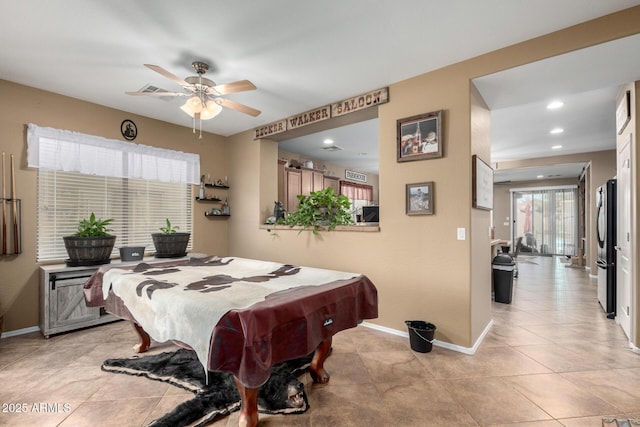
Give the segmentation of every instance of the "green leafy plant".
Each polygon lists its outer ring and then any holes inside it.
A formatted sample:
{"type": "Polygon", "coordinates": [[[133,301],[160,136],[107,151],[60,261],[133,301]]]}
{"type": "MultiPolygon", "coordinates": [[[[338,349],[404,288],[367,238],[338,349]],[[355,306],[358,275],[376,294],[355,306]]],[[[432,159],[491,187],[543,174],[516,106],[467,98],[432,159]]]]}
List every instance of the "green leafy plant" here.
{"type": "Polygon", "coordinates": [[[169,219],[167,217],[166,222],[166,226],[164,227],[160,227],[160,231],[161,230],[163,234],[173,234],[177,232],[178,229],[179,231],[179,226],[172,226],[169,219]]]}
{"type": "Polygon", "coordinates": [[[299,203],[296,211],[287,214],[284,219],[280,219],[277,223],[292,226],[302,226],[302,230],[311,229],[314,234],[318,234],[321,229],[325,228],[330,231],[338,226],[354,224],[350,208],[350,200],[344,195],[335,194],[332,186],[315,192],[311,192],[309,196],[301,195],[297,196],[299,203]]]}
{"type": "Polygon", "coordinates": [[[89,219],[82,219],[79,223],[76,233],[72,236],[77,237],[108,237],[112,235],[108,232],[113,230],[107,228],[107,226],[113,222],[113,219],[96,219],[95,214],[92,212],[89,219]]]}

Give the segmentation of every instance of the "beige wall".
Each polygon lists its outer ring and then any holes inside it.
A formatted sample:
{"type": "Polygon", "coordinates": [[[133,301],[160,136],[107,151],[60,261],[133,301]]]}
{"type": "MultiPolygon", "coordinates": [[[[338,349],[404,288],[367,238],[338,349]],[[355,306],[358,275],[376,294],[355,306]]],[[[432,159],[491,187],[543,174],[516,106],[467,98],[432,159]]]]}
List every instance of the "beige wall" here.
{"type": "MultiPolygon", "coordinates": [[[[271,234],[259,227],[257,218],[237,224],[235,216],[230,223],[230,252],[234,254],[365,273],[372,279],[379,291],[380,317],[372,323],[405,332],[404,319],[422,319],[437,324],[436,338],[463,347],[473,347],[476,338],[488,325],[486,313],[490,310],[490,297],[485,292],[490,273],[488,235],[488,222],[483,213],[471,208],[471,155],[475,153],[476,134],[471,124],[471,112],[482,104],[471,98],[470,79],[628,35],[640,32],[640,6],[632,9],[529,41],[400,82],[389,86],[390,102],[378,107],[379,131],[381,231],[376,233],[332,232],[318,236],[286,230],[271,234]],[[443,109],[444,158],[397,164],[395,149],[397,119],[443,109]],[[406,183],[435,181],[435,214],[431,216],[407,216],[404,211],[404,190],[406,183]],[[467,241],[455,240],[458,226],[467,229],[467,241]],[[483,274],[480,266],[486,263],[487,267],[483,274]]],[[[248,132],[234,137],[229,148],[232,159],[235,152],[256,155],[270,155],[270,160],[263,163],[265,170],[247,170],[242,191],[260,185],[261,198],[244,199],[241,209],[252,212],[270,210],[277,191],[274,181],[261,180],[261,175],[275,176],[277,154],[272,141],[253,141],[248,132]]],[[[240,166],[232,163],[231,170],[240,166]]]]}
{"type": "MultiPolygon", "coordinates": [[[[233,210],[234,178],[227,168],[227,145],[223,137],[203,133],[203,140],[196,139],[190,129],[146,118],[5,81],[0,80],[0,151],[16,156],[16,194],[22,201],[23,252],[17,256],[0,256],[0,293],[1,311],[5,314],[4,331],[10,331],[39,325],[39,268],[36,262],[36,178],[36,169],[26,168],[26,124],[31,123],[43,126],[69,130],[121,140],[120,125],[124,119],[131,119],[137,124],[138,134],[135,143],[195,153],[201,155],[201,170],[221,179],[227,174],[232,188],[229,192],[231,208],[233,210]]],[[[204,217],[204,211],[212,206],[196,203],[193,207],[194,218],[193,243],[195,251],[226,254],[228,247],[227,229],[229,223],[225,220],[212,220],[204,217]]]]}

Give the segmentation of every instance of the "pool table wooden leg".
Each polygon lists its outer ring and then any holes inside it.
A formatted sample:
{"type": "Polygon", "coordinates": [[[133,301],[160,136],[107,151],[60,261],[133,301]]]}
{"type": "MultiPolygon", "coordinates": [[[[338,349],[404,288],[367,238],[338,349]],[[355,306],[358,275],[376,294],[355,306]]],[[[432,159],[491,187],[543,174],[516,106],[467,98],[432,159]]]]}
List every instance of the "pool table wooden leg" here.
{"type": "Polygon", "coordinates": [[[332,339],[331,337],[321,343],[317,348],[310,364],[309,371],[310,374],[314,383],[320,384],[324,384],[328,383],[330,379],[330,375],[324,368],[324,363],[330,352],[332,345],[332,339]]]}
{"type": "Polygon", "coordinates": [[[136,323],[131,321],[131,323],[139,339],[139,343],[133,346],[134,352],[139,353],[143,353],[147,351],[150,347],[151,341],[150,337],[143,328],[136,323]]]}
{"type": "Polygon", "coordinates": [[[242,400],[238,427],[256,427],[258,424],[258,409],[257,400],[259,388],[246,388],[234,375],[234,380],[242,400]]]}

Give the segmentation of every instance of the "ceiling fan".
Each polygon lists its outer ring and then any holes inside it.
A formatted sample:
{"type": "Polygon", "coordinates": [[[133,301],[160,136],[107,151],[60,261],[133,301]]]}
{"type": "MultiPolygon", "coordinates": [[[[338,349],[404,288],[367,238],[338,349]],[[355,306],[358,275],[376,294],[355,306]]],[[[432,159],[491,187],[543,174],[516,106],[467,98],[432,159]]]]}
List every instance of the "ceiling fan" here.
{"type": "Polygon", "coordinates": [[[229,108],[255,117],[259,115],[261,111],[222,97],[223,95],[256,89],[255,85],[246,79],[226,84],[217,85],[211,80],[202,76],[208,71],[209,66],[206,62],[195,61],[191,64],[198,75],[187,77],[183,80],[160,66],[145,63],[144,66],[172,80],[183,88],[185,92],[170,92],[166,91],[150,92],[143,91],[131,92],[125,92],[129,95],[140,96],[166,96],[189,97],[181,109],[194,119],[194,134],[195,132],[195,120],[208,120],[218,115],[223,107],[229,108]]]}

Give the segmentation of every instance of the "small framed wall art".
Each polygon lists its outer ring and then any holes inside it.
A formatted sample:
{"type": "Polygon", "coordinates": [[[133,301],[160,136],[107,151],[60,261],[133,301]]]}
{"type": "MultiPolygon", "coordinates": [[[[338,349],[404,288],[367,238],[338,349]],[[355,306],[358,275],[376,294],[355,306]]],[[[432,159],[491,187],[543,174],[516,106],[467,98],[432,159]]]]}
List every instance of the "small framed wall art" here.
{"type": "Polygon", "coordinates": [[[442,122],[442,110],[397,120],[397,161],[400,162],[438,158],[443,157],[442,122]]]}
{"type": "Polygon", "coordinates": [[[493,210],[493,169],[476,155],[472,155],[472,204],[473,208],[488,210],[493,210]]]}
{"type": "Polygon", "coordinates": [[[406,184],[406,215],[432,215],[434,212],[434,182],[424,182],[422,183],[406,184]]]}
{"type": "Polygon", "coordinates": [[[132,120],[126,119],[121,123],[121,133],[124,138],[129,141],[131,141],[135,139],[137,135],[137,128],[135,124],[132,120]]]}

